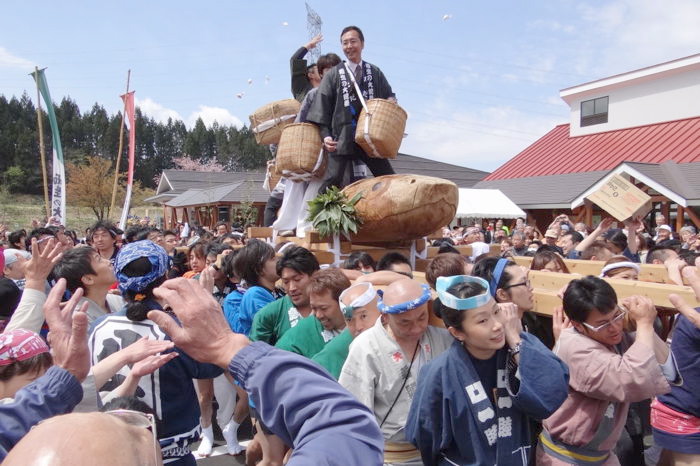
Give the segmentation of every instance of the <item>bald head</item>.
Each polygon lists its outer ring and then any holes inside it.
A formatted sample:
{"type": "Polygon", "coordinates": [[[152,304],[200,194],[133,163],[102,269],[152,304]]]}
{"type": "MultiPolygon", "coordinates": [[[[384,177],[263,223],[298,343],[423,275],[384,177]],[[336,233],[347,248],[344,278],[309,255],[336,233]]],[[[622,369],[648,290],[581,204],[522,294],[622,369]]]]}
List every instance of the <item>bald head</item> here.
{"type": "Polygon", "coordinates": [[[400,279],[390,284],[386,289],[382,298],[384,303],[389,306],[404,303],[419,298],[424,293],[420,283],[411,279],[407,278],[405,279],[400,279]]]}
{"type": "Polygon", "coordinates": [[[33,428],[9,453],[2,465],[15,466],[42,466],[48,464],[55,466],[90,466],[98,463],[105,466],[162,465],[159,447],[156,461],[152,433],[145,428],[129,425],[118,417],[104,413],[72,413],[51,418],[33,428]]]}

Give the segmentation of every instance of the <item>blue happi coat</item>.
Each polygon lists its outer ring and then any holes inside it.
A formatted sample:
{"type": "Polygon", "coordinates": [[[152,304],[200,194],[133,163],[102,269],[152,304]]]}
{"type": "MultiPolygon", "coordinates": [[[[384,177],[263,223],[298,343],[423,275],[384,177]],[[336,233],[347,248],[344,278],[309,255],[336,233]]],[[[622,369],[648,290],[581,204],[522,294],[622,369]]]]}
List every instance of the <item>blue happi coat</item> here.
{"type": "Polygon", "coordinates": [[[455,341],[447,351],[427,364],[421,371],[406,427],[406,438],[420,450],[425,466],[440,465],[527,465],[529,457],[534,453],[527,418],[543,419],[552,414],[566,399],[569,375],[567,366],[535,337],[523,332],[518,370],[507,369],[510,356],[506,347],[497,352],[497,394],[486,393],[468,354],[460,342],[455,341]]]}

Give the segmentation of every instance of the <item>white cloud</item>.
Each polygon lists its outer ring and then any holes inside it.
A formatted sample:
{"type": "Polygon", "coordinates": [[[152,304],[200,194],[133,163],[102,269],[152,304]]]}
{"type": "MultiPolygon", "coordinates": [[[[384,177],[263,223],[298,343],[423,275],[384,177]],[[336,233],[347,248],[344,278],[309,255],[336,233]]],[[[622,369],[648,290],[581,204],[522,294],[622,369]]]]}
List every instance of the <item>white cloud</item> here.
{"type": "Polygon", "coordinates": [[[597,37],[593,45],[599,50],[594,59],[589,58],[604,76],[613,73],[624,72],[697,53],[700,40],[700,9],[696,0],[669,0],[661,2],[649,0],[618,0],[599,7],[583,4],[579,8],[582,17],[587,24],[585,28],[589,37],[597,37]]]}
{"type": "Polygon", "coordinates": [[[544,29],[549,31],[558,32],[563,32],[569,34],[575,33],[576,29],[573,25],[569,24],[564,24],[558,21],[554,20],[547,20],[541,19],[532,22],[528,24],[528,27],[535,29],[544,29]]]}
{"type": "Polygon", "coordinates": [[[10,53],[6,48],[0,47],[0,68],[15,68],[27,70],[31,70],[36,66],[31,61],[14,55],[10,53]]]}
{"type": "Polygon", "coordinates": [[[192,113],[187,119],[186,124],[190,127],[194,126],[198,118],[202,118],[205,125],[209,128],[215,121],[222,125],[231,125],[240,128],[243,126],[242,120],[232,114],[225,108],[200,105],[198,110],[192,113]]]}
{"type": "Polygon", "coordinates": [[[524,149],[549,131],[557,124],[566,122],[564,118],[530,115],[507,106],[497,106],[468,113],[463,111],[440,114],[436,111],[434,118],[408,120],[407,128],[408,137],[404,141],[400,151],[409,154],[487,171],[492,171],[524,149]]]}
{"type": "Polygon", "coordinates": [[[135,98],[135,105],[140,108],[141,112],[160,123],[166,123],[169,118],[176,120],[182,120],[182,118],[178,112],[172,109],[167,108],[162,105],[157,103],[150,98],[141,99],[135,98]]]}

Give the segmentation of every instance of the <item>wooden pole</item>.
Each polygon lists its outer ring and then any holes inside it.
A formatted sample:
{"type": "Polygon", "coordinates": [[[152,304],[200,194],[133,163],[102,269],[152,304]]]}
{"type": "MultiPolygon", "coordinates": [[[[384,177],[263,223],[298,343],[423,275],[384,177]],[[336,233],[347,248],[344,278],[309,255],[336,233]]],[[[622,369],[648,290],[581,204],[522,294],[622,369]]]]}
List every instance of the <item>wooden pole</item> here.
{"type": "Polygon", "coordinates": [[[676,218],[676,224],[675,231],[678,233],[683,226],[684,224],[684,211],[685,211],[684,207],[678,204],[677,203],[676,218]]]}
{"type": "Polygon", "coordinates": [[[47,221],[51,216],[51,211],[50,207],[48,185],[46,161],[45,160],[45,148],[43,130],[43,119],[41,113],[41,97],[39,87],[38,75],[39,69],[35,66],[35,78],[37,89],[37,116],[39,139],[39,144],[40,158],[42,171],[44,196],[47,221]]]}
{"type": "Polygon", "coordinates": [[[692,222],[693,222],[696,228],[700,229],[700,216],[696,215],[692,207],[688,206],[685,210],[685,214],[687,214],[692,222]]]}
{"type": "MultiPolygon", "coordinates": [[[[120,128],[118,149],[117,158],[115,166],[115,173],[110,208],[110,215],[114,211],[116,198],[116,194],[118,185],[118,180],[121,157],[123,146],[123,135],[124,131],[125,119],[126,104],[124,104],[120,128]]],[[[128,71],[126,89],[126,93],[130,92],[129,91],[130,77],[130,68],[128,71]]],[[[130,129],[134,131],[135,127],[130,129]]]]}

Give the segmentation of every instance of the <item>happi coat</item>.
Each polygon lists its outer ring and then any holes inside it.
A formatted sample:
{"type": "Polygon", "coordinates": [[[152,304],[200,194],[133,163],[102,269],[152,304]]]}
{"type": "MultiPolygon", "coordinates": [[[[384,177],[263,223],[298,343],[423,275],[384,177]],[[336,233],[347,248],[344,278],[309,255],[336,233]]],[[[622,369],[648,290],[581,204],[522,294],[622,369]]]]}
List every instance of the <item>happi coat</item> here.
{"type": "Polygon", "coordinates": [[[318,319],[315,316],[311,315],[301,319],[297,325],[286,332],[282,338],[277,342],[276,347],[302,355],[311,358],[318,353],[325,347],[327,343],[340,334],[340,331],[334,331],[326,330],[318,319]]]}
{"type": "MultiPolygon", "coordinates": [[[[322,139],[331,135],[338,143],[336,154],[350,154],[361,149],[355,143],[355,133],[356,123],[362,109],[362,106],[351,79],[347,74],[344,63],[340,63],[324,74],[323,78],[307,116],[307,121],[319,125],[322,139]]],[[[358,83],[365,100],[376,98],[384,98],[395,97],[392,89],[382,71],[375,65],[362,61],[362,77],[358,83]]]]}
{"type": "Polygon", "coordinates": [[[349,347],[353,339],[348,327],[336,337],[331,340],[321,351],[314,355],[312,359],[327,370],[337,380],[341,371],[349,352],[349,347]]]}
{"type": "MultiPolygon", "coordinates": [[[[404,431],[409,411],[416,389],[420,366],[440,355],[449,347],[453,339],[445,329],[429,326],[421,338],[418,347],[418,351],[412,368],[409,374],[410,356],[405,356],[397,342],[389,336],[380,317],[373,327],[366,330],[354,339],[339,378],[339,383],[373,411],[380,426],[385,443],[391,443],[394,450],[396,445],[414,448],[407,442],[404,431]],[[407,373],[406,385],[401,388],[407,373]]],[[[406,464],[416,464],[414,461],[406,464]]],[[[397,462],[393,464],[404,464],[397,462]]]]}
{"type": "Polygon", "coordinates": [[[253,341],[264,341],[271,345],[275,345],[280,338],[290,329],[296,326],[299,321],[304,318],[298,311],[291,300],[290,296],[285,296],[266,305],[255,314],[249,337],[253,341]]]}
{"type": "Polygon", "coordinates": [[[557,411],[543,422],[543,428],[537,453],[538,465],[568,464],[572,452],[578,459],[580,465],[618,464],[618,459],[612,451],[619,439],[627,417],[630,403],[644,400],[670,391],[670,386],[663,373],[652,348],[633,340],[631,335],[625,334],[621,343],[613,349],[580,333],[574,327],[563,330],[554,351],[569,367],[570,375],[568,397],[557,411]]]}
{"type": "Polygon", "coordinates": [[[522,332],[519,364],[515,365],[506,347],[497,352],[495,393],[487,393],[468,354],[460,342],[454,341],[448,350],[426,365],[422,370],[406,427],[406,438],[420,450],[423,462],[426,466],[441,465],[471,465],[526,466],[534,451],[529,430],[529,418],[544,419],[554,412],[567,397],[568,371],[567,366],[535,337],[522,332]]]}

